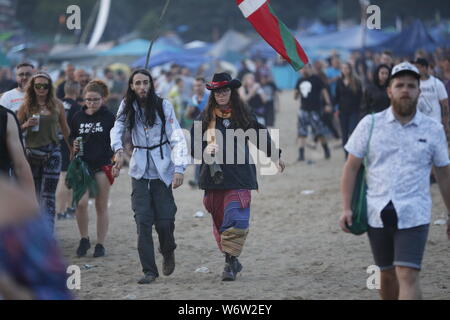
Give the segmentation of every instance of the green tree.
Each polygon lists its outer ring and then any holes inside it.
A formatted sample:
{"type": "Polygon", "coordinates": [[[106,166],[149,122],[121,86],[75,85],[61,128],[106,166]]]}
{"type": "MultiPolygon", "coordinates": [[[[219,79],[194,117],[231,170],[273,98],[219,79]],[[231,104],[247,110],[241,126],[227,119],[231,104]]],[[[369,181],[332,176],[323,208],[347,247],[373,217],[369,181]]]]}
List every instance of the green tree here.
{"type": "MultiPolygon", "coordinates": [[[[234,0],[172,0],[163,24],[163,28],[172,30],[181,25],[187,26],[188,30],[182,35],[187,41],[197,39],[201,40],[212,41],[217,32],[221,34],[231,28],[244,32],[252,30],[251,26],[243,17],[234,0]]],[[[144,38],[151,38],[166,0],[112,0],[111,10],[103,41],[115,40],[128,33],[138,30],[144,38]]],[[[296,29],[299,19],[321,19],[326,22],[336,23],[338,16],[338,5],[342,6],[343,18],[359,22],[360,12],[359,0],[271,0],[271,5],[282,21],[291,29],[296,29]]],[[[27,29],[42,35],[53,35],[58,32],[58,19],[61,14],[65,14],[67,6],[75,4],[80,6],[82,13],[82,27],[85,27],[96,1],[92,0],[18,0],[17,18],[27,29]]],[[[424,20],[430,20],[434,18],[435,14],[439,11],[442,18],[450,18],[450,7],[445,1],[439,0],[371,0],[372,4],[380,5],[382,12],[382,26],[386,27],[395,23],[395,19],[399,16],[410,20],[414,17],[424,20]]],[[[65,35],[71,35],[70,31],[65,30],[65,35]]]]}

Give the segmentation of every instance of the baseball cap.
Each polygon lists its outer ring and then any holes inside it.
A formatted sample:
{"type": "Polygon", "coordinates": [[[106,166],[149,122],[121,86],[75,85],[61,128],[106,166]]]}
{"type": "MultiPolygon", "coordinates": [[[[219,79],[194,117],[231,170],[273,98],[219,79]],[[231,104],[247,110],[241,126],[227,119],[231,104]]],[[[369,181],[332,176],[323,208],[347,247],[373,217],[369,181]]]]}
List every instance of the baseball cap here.
{"type": "Polygon", "coordinates": [[[429,63],[427,59],[423,58],[417,58],[415,62],[414,63],[414,64],[419,65],[426,67],[430,66],[429,65],[429,63]]]}
{"type": "Polygon", "coordinates": [[[416,66],[408,62],[402,62],[402,63],[395,65],[392,70],[391,75],[391,79],[397,77],[402,74],[407,73],[411,74],[413,76],[418,79],[420,79],[420,73],[416,66]]]}

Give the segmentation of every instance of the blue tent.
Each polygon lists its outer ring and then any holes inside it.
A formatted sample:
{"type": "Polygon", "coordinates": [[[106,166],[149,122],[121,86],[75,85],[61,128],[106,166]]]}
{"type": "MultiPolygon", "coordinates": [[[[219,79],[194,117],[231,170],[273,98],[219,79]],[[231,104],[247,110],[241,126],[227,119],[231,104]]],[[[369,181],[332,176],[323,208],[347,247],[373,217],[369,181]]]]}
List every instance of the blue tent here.
{"type": "MultiPolygon", "coordinates": [[[[149,63],[149,67],[154,67],[168,63],[175,63],[179,65],[184,66],[192,70],[196,69],[202,64],[211,60],[212,59],[204,56],[201,52],[200,48],[196,48],[194,49],[184,50],[176,52],[161,52],[157,54],[151,55],[149,63]]],[[[144,67],[146,60],[146,56],[144,56],[134,62],[131,66],[134,68],[139,68],[144,67]]]]}
{"type": "MultiPolygon", "coordinates": [[[[112,48],[112,49],[99,53],[100,56],[139,56],[146,55],[148,51],[150,45],[150,41],[143,39],[135,39],[112,48]]],[[[176,45],[170,41],[165,40],[164,38],[159,38],[154,44],[152,50],[152,54],[155,54],[163,52],[176,52],[182,50],[176,45]]]]}
{"type": "Polygon", "coordinates": [[[441,46],[447,47],[450,46],[450,35],[445,25],[441,24],[429,30],[430,35],[440,47],[441,46]]]}
{"type": "MultiPolygon", "coordinates": [[[[301,33],[297,34],[296,37],[305,49],[332,49],[355,50],[362,47],[363,31],[361,26],[355,26],[339,31],[322,35],[310,36],[306,36],[301,33]]],[[[366,33],[365,46],[368,47],[377,45],[391,38],[393,35],[377,30],[372,30],[366,29],[366,33]]]]}
{"type": "Polygon", "coordinates": [[[252,57],[258,57],[262,58],[271,59],[276,58],[277,54],[275,50],[265,41],[264,40],[260,40],[251,45],[249,51],[252,57]]]}
{"type": "Polygon", "coordinates": [[[327,25],[323,24],[320,20],[315,20],[310,26],[306,28],[305,33],[305,34],[312,35],[320,35],[331,32],[335,32],[336,30],[336,26],[334,25],[327,25]]]}
{"type": "Polygon", "coordinates": [[[375,51],[381,51],[387,49],[391,50],[395,54],[401,56],[409,56],[414,54],[416,50],[420,49],[424,49],[428,51],[432,51],[439,45],[428,32],[423,24],[420,20],[416,20],[409,28],[407,28],[397,35],[371,48],[375,51]]]}

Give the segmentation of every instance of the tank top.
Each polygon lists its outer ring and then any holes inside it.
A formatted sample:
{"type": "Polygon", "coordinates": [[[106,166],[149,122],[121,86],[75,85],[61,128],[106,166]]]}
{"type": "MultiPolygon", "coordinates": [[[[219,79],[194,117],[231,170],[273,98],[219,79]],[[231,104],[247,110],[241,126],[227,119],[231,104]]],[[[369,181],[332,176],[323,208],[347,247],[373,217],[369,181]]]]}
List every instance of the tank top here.
{"type": "Polygon", "coordinates": [[[37,148],[45,146],[54,143],[59,143],[58,135],[59,121],[59,110],[49,115],[40,115],[39,124],[39,131],[36,132],[32,131],[32,127],[26,129],[27,135],[25,139],[26,146],[30,148],[37,148]]]}

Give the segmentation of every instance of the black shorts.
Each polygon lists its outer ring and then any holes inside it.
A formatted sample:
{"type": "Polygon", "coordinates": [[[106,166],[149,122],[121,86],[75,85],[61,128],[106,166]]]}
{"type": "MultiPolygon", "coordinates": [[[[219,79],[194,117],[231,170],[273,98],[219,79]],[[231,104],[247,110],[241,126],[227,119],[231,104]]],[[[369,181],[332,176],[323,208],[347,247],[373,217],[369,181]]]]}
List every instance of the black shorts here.
{"type": "Polygon", "coordinates": [[[382,212],[381,217],[385,228],[375,228],[369,227],[368,235],[374,258],[376,264],[382,271],[394,268],[396,266],[407,267],[420,270],[429,230],[429,225],[423,225],[406,229],[397,229],[397,214],[391,202],[382,212]]]}

